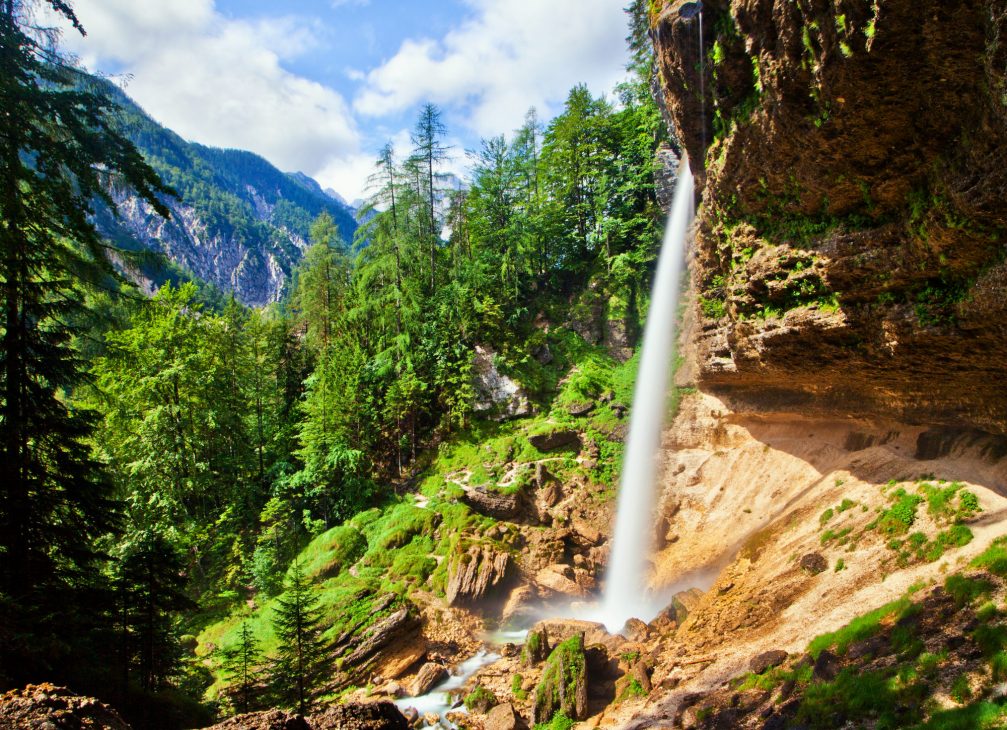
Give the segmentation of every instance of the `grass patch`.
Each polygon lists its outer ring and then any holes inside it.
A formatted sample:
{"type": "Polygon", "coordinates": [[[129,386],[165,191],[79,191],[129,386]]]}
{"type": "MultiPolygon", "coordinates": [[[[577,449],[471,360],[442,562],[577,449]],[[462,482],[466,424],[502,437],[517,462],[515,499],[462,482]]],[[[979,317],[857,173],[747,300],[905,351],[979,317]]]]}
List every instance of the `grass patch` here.
{"type": "Polygon", "coordinates": [[[883,627],[884,623],[897,621],[915,610],[913,602],[907,597],[903,597],[854,619],[850,623],[836,631],[816,636],[808,646],[808,652],[815,660],[825,649],[835,649],[837,653],[844,654],[851,644],[876,635],[883,627]]]}
{"type": "Polygon", "coordinates": [[[973,603],[976,599],[991,595],[995,586],[989,581],[977,578],[971,578],[954,573],[945,580],[944,589],[953,599],[957,606],[961,607],[973,603]]]}
{"type": "Polygon", "coordinates": [[[984,569],[1000,577],[1007,577],[1007,536],[996,538],[984,552],[974,558],[970,564],[973,567],[984,569]]]}

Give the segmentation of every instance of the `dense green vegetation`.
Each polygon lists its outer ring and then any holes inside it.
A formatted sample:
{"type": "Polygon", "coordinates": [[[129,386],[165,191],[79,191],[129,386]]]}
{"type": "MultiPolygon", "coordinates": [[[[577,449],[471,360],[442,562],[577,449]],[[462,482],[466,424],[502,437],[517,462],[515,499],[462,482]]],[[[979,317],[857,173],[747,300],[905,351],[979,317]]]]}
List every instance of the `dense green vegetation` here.
{"type": "MultiPolygon", "coordinates": [[[[666,135],[643,73],[618,89],[615,103],[574,87],[560,116],[544,124],[532,110],[513,136],[490,139],[474,154],[471,181],[460,191],[441,190],[439,170],[448,153],[439,109],[428,104],[416,124],[413,155],[398,161],[388,146],[377,158],[370,218],[356,236],[327,210],[276,205],[274,222],[311,240],[284,303],[255,311],[205,295],[196,283],[167,284],[150,300],[141,299],[117,274],[94,222],[115,208],[106,173],[164,213],[160,177],[189,195],[195,185],[212,225],[244,237],[258,236],[244,201],[214,194],[206,177],[208,160],[226,163],[235,180],[263,173],[259,158],[180,145],[102,83],[87,83],[24,25],[35,2],[2,4],[2,109],[2,206],[0,416],[0,686],[54,680],[109,700],[142,727],[172,727],[269,701],[306,710],[321,695],[321,676],[342,664],[339,639],[399,610],[416,589],[444,595],[449,568],[473,544],[513,552],[513,535],[457,501],[461,482],[514,491],[524,488],[542,457],[528,439],[549,430],[574,426],[599,457],[591,472],[601,500],[614,484],[620,456],[619,413],[629,401],[636,361],[620,364],[594,335],[609,321],[635,335],[660,234],[653,179],[655,151],[666,135]],[[476,345],[491,345],[497,369],[522,383],[531,407],[528,417],[507,421],[480,407],[472,365],[476,345]],[[153,152],[146,164],[123,130],[153,152]],[[424,506],[402,493],[418,489],[424,506]],[[600,400],[588,415],[577,407],[600,400]]],[[[572,454],[557,453],[548,468],[561,478],[588,471],[572,454]]],[[[56,0],[45,4],[72,20],[72,10],[56,0]]]]}

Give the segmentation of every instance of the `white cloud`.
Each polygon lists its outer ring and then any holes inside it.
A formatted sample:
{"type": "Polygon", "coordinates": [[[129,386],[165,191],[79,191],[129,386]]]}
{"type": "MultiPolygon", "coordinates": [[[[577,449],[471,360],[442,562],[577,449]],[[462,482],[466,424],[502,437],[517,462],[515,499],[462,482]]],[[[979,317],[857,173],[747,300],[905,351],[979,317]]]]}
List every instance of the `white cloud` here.
{"type": "Polygon", "coordinates": [[[626,21],[622,3],[609,0],[511,0],[469,0],[476,15],[440,39],[409,39],[403,42],[396,55],[368,74],[366,87],[354,99],[354,109],[363,115],[378,116],[403,111],[422,101],[461,107],[467,124],[484,137],[519,127],[527,108],[534,105],[545,111],[554,109],[575,83],[585,82],[596,92],[607,91],[624,76],[626,21]]]}
{"type": "Polygon", "coordinates": [[[185,137],[213,146],[248,149],[257,152],[284,170],[301,170],[312,175],[332,166],[334,160],[350,158],[359,152],[359,135],[345,100],[331,88],[287,71],[281,63],[318,44],[310,27],[292,20],[257,22],[227,19],[215,11],[213,0],[173,0],[169,2],[138,2],[134,0],[78,0],[74,7],[89,34],[83,39],[65,36],[72,50],[90,67],[105,68],[114,63],[132,76],[126,91],[157,120],[185,137]]]}

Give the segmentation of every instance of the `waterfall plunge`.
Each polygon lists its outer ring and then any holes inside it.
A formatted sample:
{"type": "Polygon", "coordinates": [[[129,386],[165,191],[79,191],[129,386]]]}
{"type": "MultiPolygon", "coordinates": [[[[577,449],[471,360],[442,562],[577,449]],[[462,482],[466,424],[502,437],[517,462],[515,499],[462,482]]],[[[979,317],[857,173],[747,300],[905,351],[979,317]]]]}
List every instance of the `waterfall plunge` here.
{"type": "Polygon", "coordinates": [[[645,329],[617,506],[617,517],[605,585],[602,620],[610,631],[618,631],[630,617],[649,619],[663,606],[655,606],[647,591],[647,575],[655,523],[656,483],[661,437],[666,410],[669,374],[676,341],[676,326],[681,274],[685,256],[685,242],[694,211],[694,180],[686,160],[682,162],[676,184],[674,199],[658,263],[645,329]]]}

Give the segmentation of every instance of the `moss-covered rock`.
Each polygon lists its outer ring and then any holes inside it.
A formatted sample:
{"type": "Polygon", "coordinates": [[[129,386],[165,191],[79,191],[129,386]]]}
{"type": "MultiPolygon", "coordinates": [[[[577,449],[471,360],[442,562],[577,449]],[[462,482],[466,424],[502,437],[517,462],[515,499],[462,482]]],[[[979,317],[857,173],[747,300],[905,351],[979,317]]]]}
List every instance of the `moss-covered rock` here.
{"type": "Polygon", "coordinates": [[[548,656],[550,650],[548,636],[546,631],[533,631],[528,632],[521,654],[521,661],[524,666],[533,666],[545,660],[548,656]]]}
{"type": "Polygon", "coordinates": [[[548,723],[558,711],[575,720],[584,719],[587,715],[587,674],[583,634],[578,634],[562,642],[551,652],[544,667],[541,680],[535,690],[533,701],[532,715],[533,723],[548,723]]]}

